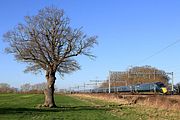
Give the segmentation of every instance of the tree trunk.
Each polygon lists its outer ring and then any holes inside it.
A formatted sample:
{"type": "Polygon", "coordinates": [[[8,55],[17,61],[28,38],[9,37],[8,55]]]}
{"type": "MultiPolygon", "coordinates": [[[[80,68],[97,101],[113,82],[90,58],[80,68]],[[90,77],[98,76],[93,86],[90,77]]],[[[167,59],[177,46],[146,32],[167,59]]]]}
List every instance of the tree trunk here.
{"type": "Polygon", "coordinates": [[[43,106],[46,107],[48,107],[53,108],[51,107],[56,107],[54,99],[54,90],[55,92],[54,86],[56,78],[55,76],[55,72],[47,72],[46,75],[47,82],[46,89],[44,91],[45,97],[45,101],[43,106]]]}

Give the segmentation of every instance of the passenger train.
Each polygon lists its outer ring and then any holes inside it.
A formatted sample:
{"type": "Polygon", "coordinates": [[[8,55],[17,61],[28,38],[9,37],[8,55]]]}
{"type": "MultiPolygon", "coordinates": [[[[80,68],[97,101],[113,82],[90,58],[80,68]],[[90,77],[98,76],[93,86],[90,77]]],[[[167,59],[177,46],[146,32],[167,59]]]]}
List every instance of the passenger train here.
{"type": "MultiPolygon", "coordinates": [[[[158,93],[165,94],[167,93],[167,89],[163,83],[161,82],[155,82],[151,83],[148,83],[138,84],[126,86],[123,86],[111,87],[110,90],[111,93],[122,92],[138,93],[141,92],[149,92],[158,93]]],[[[91,92],[94,93],[107,93],[109,92],[109,88],[94,88],[96,89],[92,89],[91,92]]]]}

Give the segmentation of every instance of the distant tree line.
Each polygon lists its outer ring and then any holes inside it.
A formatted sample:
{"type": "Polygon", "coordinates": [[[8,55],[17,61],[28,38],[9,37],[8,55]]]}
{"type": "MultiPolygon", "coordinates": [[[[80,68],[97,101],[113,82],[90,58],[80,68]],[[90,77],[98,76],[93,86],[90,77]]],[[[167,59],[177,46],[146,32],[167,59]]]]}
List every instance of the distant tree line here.
{"type": "MultiPolygon", "coordinates": [[[[45,88],[46,88],[46,84],[44,81],[43,83],[39,83],[35,84],[26,83],[20,86],[20,89],[12,87],[8,84],[6,83],[0,83],[0,93],[43,93],[45,88]]],[[[55,85],[55,91],[59,90],[58,89],[55,85]]]]}
{"type": "Polygon", "coordinates": [[[18,89],[10,86],[9,84],[5,83],[0,83],[0,93],[14,93],[18,92],[18,89]]]}
{"type": "Polygon", "coordinates": [[[46,83],[44,81],[43,83],[33,84],[32,85],[28,83],[24,84],[20,86],[20,92],[25,93],[43,93],[43,92],[46,87],[46,83]]]}

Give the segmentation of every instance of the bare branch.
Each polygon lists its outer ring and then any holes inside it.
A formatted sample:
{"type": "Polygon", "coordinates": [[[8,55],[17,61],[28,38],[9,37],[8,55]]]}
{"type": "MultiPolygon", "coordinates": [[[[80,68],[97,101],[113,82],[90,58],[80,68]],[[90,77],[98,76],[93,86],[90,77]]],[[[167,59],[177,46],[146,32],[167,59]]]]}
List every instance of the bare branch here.
{"type": "Polygon", "coordinates": [[[69,18],[64,15],[64,11],[60,9],[53,7],[47,7],[40,10],[36,16],[25,16],[25,24],[19,24],[12,30],[4,34],[5,41],[9,43],[9,47],[6,48],[7,53],[14,54],[16,60],[29,63],[29,65],[25,71],[27,72],[32,71],[36,71],[43,70],[56,72],[57,70],[60,74],[69,73],[80,69],[79,63],[74,59],[75,56],[84,55],[92,58],[96,57],[91,53],[91,49],[97,44],[97,36],[89,37],[82,32],[82,28],[74,29],[70,27],[70,22],[69,18]]]}

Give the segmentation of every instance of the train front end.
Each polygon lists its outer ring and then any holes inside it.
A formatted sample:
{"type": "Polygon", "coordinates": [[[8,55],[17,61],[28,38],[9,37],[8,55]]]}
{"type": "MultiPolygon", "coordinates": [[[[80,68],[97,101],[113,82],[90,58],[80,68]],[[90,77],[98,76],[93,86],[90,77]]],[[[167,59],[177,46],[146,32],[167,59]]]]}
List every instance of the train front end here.
{"type": "Polygon", "coordinates": [[[161,94],[166,94],[168,92],[166,86],[161,82],[157,82],[156,84],[159,90],[159,92],[163,93],[161,94]]]}

